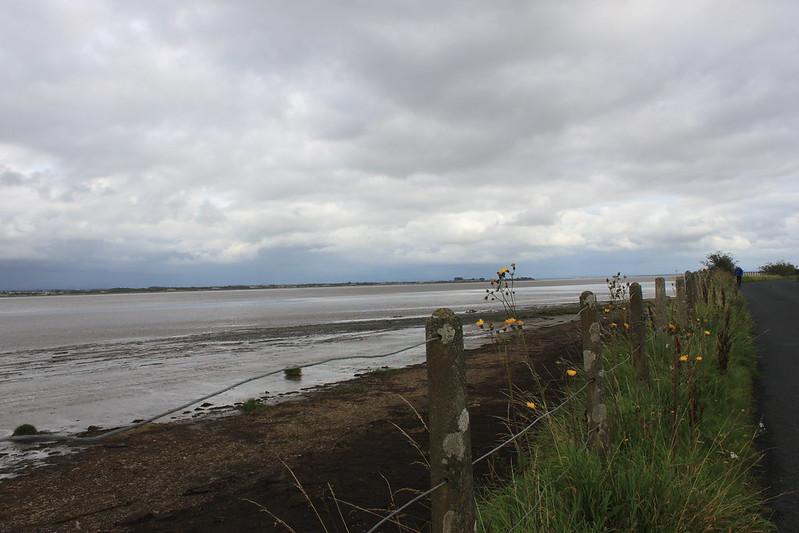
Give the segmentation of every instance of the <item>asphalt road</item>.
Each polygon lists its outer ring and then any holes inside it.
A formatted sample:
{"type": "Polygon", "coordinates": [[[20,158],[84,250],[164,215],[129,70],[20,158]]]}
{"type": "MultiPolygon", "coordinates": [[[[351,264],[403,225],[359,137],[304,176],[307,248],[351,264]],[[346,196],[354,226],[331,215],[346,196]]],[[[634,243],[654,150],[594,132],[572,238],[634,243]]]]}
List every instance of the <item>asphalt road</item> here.
{"type": "Polygon", "coordinates": [[[757,342],[759,353],[760,378],[757,387],[757,396],[766,432],[760,442],[766,454],[765,473],[775,515],[774,519],[782,532],[799,532],[799,283],[791,281],[747,283],[742,289],[756,324],[757,342]]]}

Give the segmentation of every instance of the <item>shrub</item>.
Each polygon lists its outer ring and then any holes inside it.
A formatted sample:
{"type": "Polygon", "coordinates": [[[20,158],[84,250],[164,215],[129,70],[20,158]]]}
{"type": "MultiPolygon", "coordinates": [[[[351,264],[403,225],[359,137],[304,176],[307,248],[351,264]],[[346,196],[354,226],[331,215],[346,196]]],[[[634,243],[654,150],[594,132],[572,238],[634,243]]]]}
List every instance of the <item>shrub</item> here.
{"type": "Polygon", "coordinates": [[[762,273],[783,276],[789,276],[799,274],[799,269],[793,264],[784,260],[774,262],[770,262],[760,267],[762,273]]]}
{"type": "Polygon", "coordinates": [[[711,270],[720,270],[733,274],[735,270],[735,260],[731,253],[721,251],[717,251],[708,255],[705,261],[701,262],[711,270]]]}

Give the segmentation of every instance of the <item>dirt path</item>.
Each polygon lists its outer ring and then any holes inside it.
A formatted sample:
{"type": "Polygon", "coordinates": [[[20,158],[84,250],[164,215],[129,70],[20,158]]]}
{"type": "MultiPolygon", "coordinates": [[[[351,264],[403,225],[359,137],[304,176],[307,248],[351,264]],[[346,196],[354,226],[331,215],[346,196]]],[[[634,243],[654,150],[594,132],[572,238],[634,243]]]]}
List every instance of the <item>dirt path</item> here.
{"type": "Polygon", "coordinates": [[[799,407],[799,387],[796,382],[799,375],[799,338],[797,331],[799,316],[799,283],[787,281],[747,283],[742,287],[756,324],[758,340],[760,375],[758,386],[758,398],[766,431],[761,443],[766,454],[766,482],[770,484],[769,490],[775,515],[774,519],[782,532],[799,532],[799,417],[797,411],[799,407]]]}
{"type": "MultiPolygon", "coordinates": [[[[0,484],[0,531],[287,531],[278,518],[299,532],[322,531],[321,520],[330,531],[363,531],[376,522],[382,510],[409,500],[415,490],[428,487],[428,474],[422,456],[409,440],[416,440],[420,449],[427,450],[426,433],[419,416],[426,418],[426,369],[420,365],[410,368],[377,372],[319,391],[304,398],[266,408],[254,414],[183,423],[155,425],[73,455],[54,460],[54,465],[0,484]],[[316,517],[297,485],[297,480],[313,501],[320,517],[316,517]]],[[[506,364],[490,347],[467,353],[468,402],[472,421],[473,454],[487,452],[508,430],[505,422],[508,414],[506,364]]],[[[534,388],[529,362],[546,383],[563,379],[559,361],[578,359],[580,351],[576,322],[535,329],[528,334],[526,347],[511,353],[514,384],[523,390],[534,388]]],[[[497,469],[505,469],[513,454],[509,451],[478,469],[478,485],[485,485],[497,469]]],[[[413,529],[424,529],[428,512],[422,505],[410,509],[402,522],[413,529]]],[[[516,415],[520,422],[530,414],[519,408],[516,415]]]]}

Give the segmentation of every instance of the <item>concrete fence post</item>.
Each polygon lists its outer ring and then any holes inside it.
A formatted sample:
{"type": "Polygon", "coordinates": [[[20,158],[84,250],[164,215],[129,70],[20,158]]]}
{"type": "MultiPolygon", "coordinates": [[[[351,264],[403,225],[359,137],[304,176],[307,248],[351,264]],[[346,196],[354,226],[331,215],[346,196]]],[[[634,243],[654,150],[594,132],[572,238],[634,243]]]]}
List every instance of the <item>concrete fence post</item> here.
{"type": "Polygon", "coordinates": [[[662,277],[657,277],[655,280],[655,311],[654,315],[655,321],[655,326],[658,331],[663,331],[667,325],[668,320],[667,311],[667,303],[665,279],[662,277]]]}
{"type": "Polygon", "coordinates": [[[426,322],[426,338],[438,338],[427,344],[426,354],[428,385],[431,479],[431,487],[445,480],[447,484],[432,493],[432,532],[437,533],[472,533],[475,529],[475,516],[469,412],[466,407],[466,382],[462,322],[450,309],[437,309],[426,322]]]}
{"type": "Polygon", "coordinates": [[[584,291],[580,297],[580,310],[584,368],[588,382],[587,391],[587,415],[591,448],[604,457],[609,447],[609,437],[607,411],[603,396],[603,365],[601,357],[601,344],[600,325],[595,294],[589,291],[584,291]]]}
{"type": "Polygon", "coordinates": [[[639,283],[633,282],[630,286],[630,304],[632,335],[632,357],[637,381],[641,384],[647,384],[649,380],[649,373],[647,355],[647,346],[646,342],[647,332],[643,311],[643,300],[641,287],[639,283]]]}
{"type": "Polygon", "coordinates": [[[675,278],[675,291],[676,295],[675,300],[674,315],[674,319],[678,326],[682,328],[686,327],[687,320],[686,285],[684,276],[680,275],[675,278]]]}
{"type": "Polygon", "coordinates": [[[696,305],[698,302],[698,296],[697,275],[687,270],[685,274],[686,292],[686,307],[687,321],[686,326],[690,323],[692,323],[696,315],[696,305]]]}

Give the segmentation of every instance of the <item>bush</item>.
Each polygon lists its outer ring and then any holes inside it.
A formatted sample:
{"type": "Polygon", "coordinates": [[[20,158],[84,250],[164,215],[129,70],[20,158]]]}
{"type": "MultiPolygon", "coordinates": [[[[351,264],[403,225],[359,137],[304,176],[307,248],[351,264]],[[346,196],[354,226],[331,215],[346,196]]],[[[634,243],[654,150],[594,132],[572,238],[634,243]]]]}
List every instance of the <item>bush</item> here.
{"type": "Polygon", "coordinates": [[[784,260],[774,262],[770,262],[760,267],[762,273],[783,276],[789,276],[799,274],[799,269],[793,264],[784,260]]]}
{"type": "Polygon", "coordinates": [[[735,260],[731,253],[721,251],[717,251],[708,255],[705,261],[702,262],[705,266],[712,270],[719,270],[733,274],[735,270],[735,260]]]}

